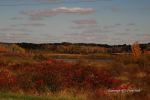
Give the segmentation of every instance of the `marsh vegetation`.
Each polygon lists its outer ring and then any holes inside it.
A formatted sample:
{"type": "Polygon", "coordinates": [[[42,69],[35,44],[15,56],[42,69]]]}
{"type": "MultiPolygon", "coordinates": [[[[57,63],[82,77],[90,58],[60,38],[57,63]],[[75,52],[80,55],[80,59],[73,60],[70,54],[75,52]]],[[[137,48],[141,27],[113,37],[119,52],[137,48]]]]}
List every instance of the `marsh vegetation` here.
{"type": "MultiPolygon", "coordinates": [[[[150,55],[141,52],[148,49],[141,49],[139,45],[133,45],[131,49],[123,53],[122,52],[116,53],[109,52],[111,51],[116,51],[116,47],[115,49],[103,47],[102,51],[100,53],[98,46],[94,47],[97,48],[93,50],[93,47],[89,46],[89,50],[85,45],[86,50],[81,51],[81,53],[75,53],[74,49],[68,49],[71,47],[65,47],[64,51],[58,51],[55,49],[48,51],[50,45],[46,45],[45,49],[40,49],[41,45],[38,49],[34,49],[30,47],[26,48],[22,46],[15,44],[0,44],[1,51],[0,56],[0,98],[4,99],[19,100],[80,100],[142,100],[150,100],[150,85],[150,67],[150,55]],[[121,91],[119,92],[109,92],[109,90],[116,90],[121,91]],[[134,91],[134,90],[138,90],[139,88],[140,92],[134,91]],[[120,92],[124,89],[126,92],[120,92]],[[128,90],[133,90],[132,92],[130,91],[128,90]],[[72,50],[73,52],[69,52],[72,50]]],[[[63,48],[58,46],[57,48],[63,48]]],[[[131,47],[130,45],[126,47],[131,47]]],[[[119,48],[117,51],[121,49],[119,48]]]]}

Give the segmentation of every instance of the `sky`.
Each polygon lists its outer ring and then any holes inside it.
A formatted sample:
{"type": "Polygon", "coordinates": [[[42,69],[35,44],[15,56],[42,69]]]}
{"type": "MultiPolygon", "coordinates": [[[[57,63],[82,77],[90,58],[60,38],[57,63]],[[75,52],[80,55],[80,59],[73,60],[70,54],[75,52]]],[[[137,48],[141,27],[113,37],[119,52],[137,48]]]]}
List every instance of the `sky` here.
{"type": "Polygon", "coordinates": [[[62,42],[81,43],[89,43],[112,44],[130,44],[136,41],[143,43],[150,43],[150,0],[0,0],[0,42],[16,43],[17,42],[22,43],[20,42],[35,43],[58,43],[62,42]]]}

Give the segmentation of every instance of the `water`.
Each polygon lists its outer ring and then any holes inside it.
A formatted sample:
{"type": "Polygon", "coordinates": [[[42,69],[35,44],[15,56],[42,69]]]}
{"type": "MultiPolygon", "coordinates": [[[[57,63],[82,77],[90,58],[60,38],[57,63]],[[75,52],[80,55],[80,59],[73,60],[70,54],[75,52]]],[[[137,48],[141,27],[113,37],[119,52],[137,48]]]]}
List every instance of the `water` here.
{"type": "MultiPolygon", "coordinates": [[[[59,58],[55,58],[53,59],[63,61],[70,62],[76,62],[82,59],[78,58],[61,58],[57,57],[59,58]]],[[[113,60],[111,59],[105,59],[107,58],[104,59],[100,58],[102,59],[98,58],[96,59],[84,59],[87,60],[94,61],[107,62],[111,62],[113,60]]]]}

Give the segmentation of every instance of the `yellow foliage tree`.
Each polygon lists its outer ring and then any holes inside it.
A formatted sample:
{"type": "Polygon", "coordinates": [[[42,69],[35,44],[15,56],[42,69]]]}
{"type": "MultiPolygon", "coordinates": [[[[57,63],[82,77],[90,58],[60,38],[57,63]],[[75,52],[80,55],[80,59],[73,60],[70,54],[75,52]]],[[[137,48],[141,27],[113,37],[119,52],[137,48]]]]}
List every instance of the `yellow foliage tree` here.
{"type": "Polygon", "coordinates": [[[25,53],[25,49],[24,49],[19,46],[15,44],[13,44],[8,47],[9,48],[9,52],[14,53],[26,54],[25,53]]]}
{"type": "Polygon", "coordinates": [[[142,53],[139,43],[137,41],[135,42],[131,45],[131,47],[132,53],[134,57],[139,58],[140,57],[142,53]]]}

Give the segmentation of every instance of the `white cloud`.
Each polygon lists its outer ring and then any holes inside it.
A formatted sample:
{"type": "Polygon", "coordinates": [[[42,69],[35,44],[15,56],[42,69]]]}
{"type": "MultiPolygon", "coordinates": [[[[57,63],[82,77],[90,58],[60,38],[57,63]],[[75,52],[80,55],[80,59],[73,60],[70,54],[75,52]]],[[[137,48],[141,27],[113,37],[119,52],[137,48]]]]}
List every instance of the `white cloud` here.
{"type": "Polygon", "coordinates": [[[87,14],[95,12],[95,9],[93,8],[88,8],[74,7],[57,7],[59,8],[47,9],[42,9],[30,11],[28,11],[20,12],[23,14],[29,16],[33,18],[37,18],[46,17],[56,14],[65,13],[72,13],[83,14],[87,14]]]}

